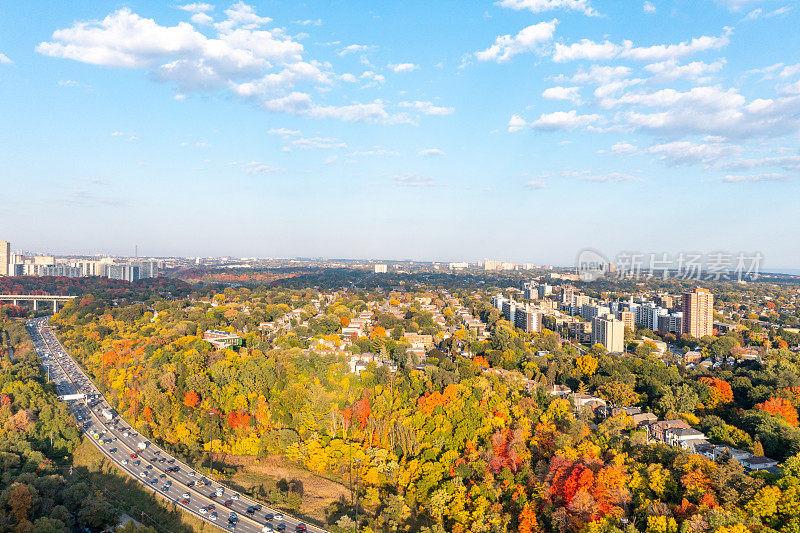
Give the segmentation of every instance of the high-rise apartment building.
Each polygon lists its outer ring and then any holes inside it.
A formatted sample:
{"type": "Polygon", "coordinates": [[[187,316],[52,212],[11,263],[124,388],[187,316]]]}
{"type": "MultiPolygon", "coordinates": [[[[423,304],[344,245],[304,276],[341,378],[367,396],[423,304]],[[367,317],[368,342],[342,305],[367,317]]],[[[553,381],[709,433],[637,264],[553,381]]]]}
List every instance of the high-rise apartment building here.
{"type": "Polygon", "coordinates": [[[592,327],[591,338],[592,344],[598,343],[603,345],[608,352],[620,353],[624,352],[624,326],[622,321],[617,319],[613,314],[608,314],[594,318],[592,321],[592,327]]]}
{"type": "Polygon", "coordinates": [[[11,259],[10,244],[8,241],[0,241],[0,276],[4,276],[13,275],[13,274],[10,270],[11,259]]]}
{"type": "Polygon", "coordinates": [[[618,319],[622,322],[624,327],[629,328],[635,332],[635,313],[628,311],[618,311],[617,314],[618,319]]]}
{"type": "Polygon", "coordinates": [[[705,288],[696,288],[692,293],[684,293],[682,297],[682,333],[686,333],[693,337],[698,338],[707,335],[711,335],[713,330],[713,294],[705,288]]]}

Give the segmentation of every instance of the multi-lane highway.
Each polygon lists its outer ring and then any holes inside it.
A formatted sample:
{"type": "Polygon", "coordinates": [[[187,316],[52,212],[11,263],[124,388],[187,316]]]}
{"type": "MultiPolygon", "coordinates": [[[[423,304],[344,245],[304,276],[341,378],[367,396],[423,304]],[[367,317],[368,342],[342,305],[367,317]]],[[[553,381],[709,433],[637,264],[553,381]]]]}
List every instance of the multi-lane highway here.
{"type": "Polygon", "coordinates": [[[305,525],[299,520],[263,505],[230,489],[192,469],[153,444],[117,415],[89,378],[67,353],[47,325],[47,317],[30,320],[27,324],[37,352],[50,378],[56,385],[59,396],[84,395],[81,399],[66,400],[81,429],[90,441],[122,470],[151,490],[160,493],[162,497],[199,518],[226,530],[247,533],[263,533],[275,531],[301,532],[305,531],[322,532],[319,528],[305,525]]]}

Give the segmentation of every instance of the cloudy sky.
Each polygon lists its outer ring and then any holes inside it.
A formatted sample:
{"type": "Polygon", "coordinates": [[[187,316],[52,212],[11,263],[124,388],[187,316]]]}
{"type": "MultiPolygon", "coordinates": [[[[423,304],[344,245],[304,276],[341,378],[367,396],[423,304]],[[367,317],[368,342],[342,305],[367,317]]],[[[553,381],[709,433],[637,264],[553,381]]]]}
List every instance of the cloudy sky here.
{"type": "Polygon", "coordinates": [[[5,2],[0,8],[0,233],[14,248],[62,253],[99,252],[157,255],[311,256],[473,260],[489,257],[529,262],[567,264],[587,245],[612,255],[624,250],[677,253],[683,251],[759,251],[773,267],[800,267],[800,135],[800,3],[793,0],[662,0],[613,2],[586,0],[412,1],[285,2],[168,4],[164,2],[5,2]]]}

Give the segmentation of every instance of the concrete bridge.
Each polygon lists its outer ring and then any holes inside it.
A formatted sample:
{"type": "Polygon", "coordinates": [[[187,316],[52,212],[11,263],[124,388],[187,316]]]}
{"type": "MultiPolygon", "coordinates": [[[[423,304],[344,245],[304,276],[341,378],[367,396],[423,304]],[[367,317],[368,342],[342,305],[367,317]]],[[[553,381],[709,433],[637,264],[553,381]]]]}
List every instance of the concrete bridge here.
{"type": "Polygon", "coordinates": [[[39,311],[39,302],[52,302],[54,314],[58,312],[58,306],[59,302],[64,303],[77,297],[75,296],[45,295],[26,295],[22,294],[18,295],[10,295],[0,294],[0,301],[11,301],[13,305],[19,305],[19,302],[33,302],[33,311],[39,311]]]}

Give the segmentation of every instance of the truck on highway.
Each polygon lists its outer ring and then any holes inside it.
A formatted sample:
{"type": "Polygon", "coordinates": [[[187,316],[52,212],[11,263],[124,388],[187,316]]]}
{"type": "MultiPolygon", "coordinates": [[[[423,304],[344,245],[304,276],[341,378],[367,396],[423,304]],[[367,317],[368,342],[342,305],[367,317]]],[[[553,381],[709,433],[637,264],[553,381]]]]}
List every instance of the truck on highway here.
{"type": "Polygon", "coordinates": [[[148,443],[144,441],[140,441],[137,445],[138,450],[143,451],[147,448],[148,444],[148,443]]]}
{"type": "Polygon", "coordinates": [[[108,421],[111,421],[113,418],[113,413],[108,409],[103,409],[101,413],[104,418],[108,421]]]}

